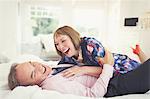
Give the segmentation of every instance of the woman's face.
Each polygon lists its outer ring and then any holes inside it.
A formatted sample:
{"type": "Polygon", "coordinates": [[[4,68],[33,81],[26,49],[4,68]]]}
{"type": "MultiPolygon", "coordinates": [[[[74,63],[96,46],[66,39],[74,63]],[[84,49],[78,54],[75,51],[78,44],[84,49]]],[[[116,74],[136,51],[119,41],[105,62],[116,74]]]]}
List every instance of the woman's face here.
{"type": "Polygon", "coordinates": [[[23,85],[39,85],[48,75],[52,70],[50,67],[37,62],[25,62],[23,63],[22,63],[18,65],[17,64],[16,71],[16,77],[20,84],[23,85]]]}
{"type": "Polygon", "coordinates": [[[55,44],[58,51],[59,50],[61,52],[65,55],[69,57],[73,57],[71,56],[77,55],[77,50],[76,50],[74,45],[73,42],[72,42],[70,37],[66,35],[57,35],[54,39],[55,44]]]}

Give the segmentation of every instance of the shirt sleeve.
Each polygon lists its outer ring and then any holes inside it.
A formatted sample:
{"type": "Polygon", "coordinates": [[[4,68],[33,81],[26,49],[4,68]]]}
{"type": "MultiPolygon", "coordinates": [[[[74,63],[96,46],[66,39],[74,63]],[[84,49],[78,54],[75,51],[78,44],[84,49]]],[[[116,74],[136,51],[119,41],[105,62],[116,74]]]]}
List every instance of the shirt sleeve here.
{"type": "Polygon", "coordinates": [[[108,64],[104,64],[102,73],[100,75],[98,79],[91,89],[92,93],[94,93],[96,97],[104,96],[106,94],[108,85],[110,80],[111,77],[112,79],[113,73],[113,66],[111,66],[108,64]]]}
{"type": "Polygon", "coordinates": [[[64,78],[61,76],[59,74],[52,78],[48,80],[44,86],[42,86],[44,89],[53,90],[66,94],[72,94],[81,96],[96,97],[100,97],[104,96],[107,91],[107,89],[108,83],[110,79],[112,76],[113,71],[113,67],[108,65],[105,65],[103,69],[102,73],[98,79],[93,86],[89,88],[82,84],[77,81],[71,80],[66,79],[68,78],[64,78]]]}

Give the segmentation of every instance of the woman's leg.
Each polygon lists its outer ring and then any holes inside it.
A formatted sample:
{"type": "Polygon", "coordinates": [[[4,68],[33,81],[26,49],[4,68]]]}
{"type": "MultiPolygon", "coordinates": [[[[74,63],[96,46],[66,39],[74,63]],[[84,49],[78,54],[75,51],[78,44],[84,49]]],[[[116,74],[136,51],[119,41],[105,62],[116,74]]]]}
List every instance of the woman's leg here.
{"type": "Polygon", "coordinates": [[[133,47],[132,49],[134,54],[136,54],[139,58],[142,64],[143,63],[148,59],[148,58],[142,50],[139,45],[136,45],[135,50],[133,47]]]}
{"type": "Polygon", "coordinates": [[[150,59],[147,60],[147,61],[142,64],[136,69],[125,74],[121,74],[114,77],[110,80],[110,82],[108,86],[108,90],[104,97],[108,97],[117,96],[129,94],[136,94],[136,93],[138,94],[148,92],[146,91],[150,90],[150,59]]]}

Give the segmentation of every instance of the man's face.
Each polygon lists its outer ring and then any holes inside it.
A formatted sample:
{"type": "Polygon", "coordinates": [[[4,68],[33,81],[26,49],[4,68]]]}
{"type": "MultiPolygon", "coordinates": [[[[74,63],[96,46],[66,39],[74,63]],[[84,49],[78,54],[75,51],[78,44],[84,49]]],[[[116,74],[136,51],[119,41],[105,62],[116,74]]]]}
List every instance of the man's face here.
{"type": "Polygon", "coordinates": [[[23,85],[39,85],[48,75],[52,70],[51,68],[47,66],[37,62],[26,62],[22,63],[18,65],[17,64],[16,71],[16,77],[20,84],[23,85]]]}

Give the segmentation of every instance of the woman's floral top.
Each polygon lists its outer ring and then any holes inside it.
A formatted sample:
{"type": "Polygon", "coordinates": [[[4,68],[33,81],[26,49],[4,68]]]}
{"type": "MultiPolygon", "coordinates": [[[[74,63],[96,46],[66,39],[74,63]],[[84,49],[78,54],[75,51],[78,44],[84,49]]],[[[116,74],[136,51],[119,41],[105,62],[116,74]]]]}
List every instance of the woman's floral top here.
{"type": "MultiPolygon", "coordinates": [[[[105,50],[103,46],[99,41],[94,38],[88,37],[83,37],[85,38],[81,38],[81,44],[80,44],[82,52],[82,56],[84,65],[93,66],[102,66],[101,61],[100,63],[99,58],[103,58],[105,55],[105,50]]],[[[119,54],[113,53],[112,52],[115,61],[114,66],[114,72],[117,73],[127,73],[129,71],[133,70],[139,66],[140,64],[140,63],[130,58],[126,55],[119,54]]],[[[63,64],[67,63],[68,64],[80,65],[80,64],[74,57],[70,57],[64,56],[58,64],[63,64]]]]}

